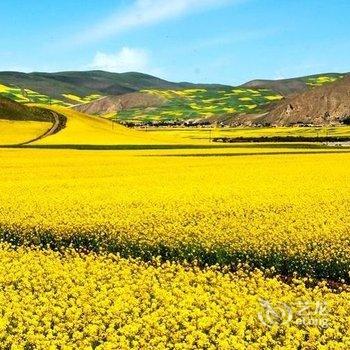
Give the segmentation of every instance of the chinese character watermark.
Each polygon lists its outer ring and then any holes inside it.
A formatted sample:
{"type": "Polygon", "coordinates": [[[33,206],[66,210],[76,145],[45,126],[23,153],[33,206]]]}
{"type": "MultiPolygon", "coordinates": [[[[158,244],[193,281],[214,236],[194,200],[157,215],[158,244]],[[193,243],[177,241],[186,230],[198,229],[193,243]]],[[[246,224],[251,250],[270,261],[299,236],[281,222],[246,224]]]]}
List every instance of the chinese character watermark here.
{"type": "Polygon", "coordinates": [[[326,302],[315,301],[317,302],[299,301],[291,304],[280,302],[272,304],[268,300],[260,299],[260,304],[262,308],[258,315],[259,320],[265,325],[270,327],[274,325],[294,324],[298,326],[312,326],[322,328],[329,328],[329,322],[327,312],[327,306],[326,302]]]}

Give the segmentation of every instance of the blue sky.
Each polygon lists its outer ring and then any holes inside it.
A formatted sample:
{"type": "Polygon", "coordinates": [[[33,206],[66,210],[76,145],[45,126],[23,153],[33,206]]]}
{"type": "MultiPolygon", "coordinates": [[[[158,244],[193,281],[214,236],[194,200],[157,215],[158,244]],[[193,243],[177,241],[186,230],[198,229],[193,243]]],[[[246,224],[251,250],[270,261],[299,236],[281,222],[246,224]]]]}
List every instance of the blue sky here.
{"type": "Polygon", "coordinates": [[[175,81],[208,82],[237,84],[256,78],[283,78],[325,72],[350,72],[350,28],[348,21],[350,14],[350,0],[190,0],[40,0],[0,0],[0,70],[39,71],[51,71],[101,69],[118,72],[129,71],[141,71],[175,81]]]}

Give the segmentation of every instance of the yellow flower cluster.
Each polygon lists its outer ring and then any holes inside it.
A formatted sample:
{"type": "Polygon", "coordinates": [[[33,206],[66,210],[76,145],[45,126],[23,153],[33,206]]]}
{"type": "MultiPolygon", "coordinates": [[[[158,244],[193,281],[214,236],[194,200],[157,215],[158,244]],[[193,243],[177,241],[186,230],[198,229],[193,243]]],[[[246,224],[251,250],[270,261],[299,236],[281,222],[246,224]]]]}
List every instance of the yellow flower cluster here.
{"type": "Polygon", "coordinates": [[[98,349],[240,349],[244,350],[277,349],[350,349],[350,289],[342,280],[349,281],[350,259],[349,213],[350,195],[349,167],[350,155],[344,153],[264,154],[266,149],[252,148],[200,149],[184,149],[120,151],[32,150],[0,149],[0,235],[3,242],[0,246],[0,349],[98,349]],[[294,274],[331,279],[326,283],[294,274]],[[252,270],[251,265],[262,268],[252,270]]]}
{"type": "Polygon", "coordinates": [[[83,145],[132,145],[159,144],[176,143],[177,139],[168,138],[161,135],[153,139],[149,133],[134,130],[126,128],[118,124],[106,119],[87,115],[74,110],[56,105],[57,106],[45,106],[60,114],[64,115],[67,119],[66,127],[59,132],[55,134],[37,141],[33,144],[40,145],[62,145],[66,144],[83,145]]]}
{"type": "Polygon", "coordinates": [[[0,119],[0,145],[14,145],[26,142],[34,139],[44,134],[48,130],[52,127],[52,123],[47,122],[31,121],[18,121],[6,120],[0,119]]]}
{"type": "Polygon", "coordinates": [[[345,292],[335,294],[322,284],[312,289],[306,287],[303,281],[295,280],[290,284],[285,284],[275,278],[267,278],[259,271],[247,273],[240,269],[233,273],[213,267],[204,269],[175,263],[162,264],[156,260],[150,263],[103,254],[78,254],[68,250],[64,256],[52,251],[21,248],[14,250],[2,244],[0,251],[0,338],[2,349],[130,349],[251,349],[350,349],[350,294],[345,292]],[[313,311],[311,316],[325,319],[323,324],[307,323],[297,324],[297,315],[303,311],[300,305],[312,305],[312,310],[320,301],[327,306],[324,310],[313,311]],[[268,311],[261,306],[261,299],[266,300],[273,307],[282,303],[290,313],[284,318],[270,324],[268,311]]]}
{"type": "Polygon", "coordinates": [[[349,226],[350,185],[348,172],[350,155],[344,154],[214,156],[198,152],[197,156],[163,156],[179,150],[151,151],[80,151],[58,150],[1,150],[0,155],[2,170],[0,176],[0,233],[3,241],[16,245],[35,245],[60,249],[69,245],[84,250],[107,251],[149,260],[160,255],[164,260],[185,261],[197,261],[202,264],[229,264],[248,263],[261,268],[274,267],[277,273],[288,275],[293,273],[337,280],[349,280],[350,246],[349,226]]]}

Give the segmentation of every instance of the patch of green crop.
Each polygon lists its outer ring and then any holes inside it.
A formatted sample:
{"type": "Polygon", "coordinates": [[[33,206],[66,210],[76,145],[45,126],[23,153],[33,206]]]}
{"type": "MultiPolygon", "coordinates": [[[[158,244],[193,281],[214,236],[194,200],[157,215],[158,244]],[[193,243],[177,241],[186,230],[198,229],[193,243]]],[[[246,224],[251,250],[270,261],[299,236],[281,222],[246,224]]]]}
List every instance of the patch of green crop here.
{"type": "Polygon", "coordinates": [[[70,100],[74,104],[83,104],[87,103],[92,102],[99,99],[103,97],[103,96],[98,94],[94,94],[87,96],[83,97],[72,94],[63,94],[62,96],[66,99],[70,100]]]}
{"type": "Polygon", "coordinates": [[[88,103],[99,99],[103,96],[97,94],[93,94],[88,96],[82,97],[71,94],[65,94],[61,96],[65,99],[63,100],[55,99],[48,96],[29,89],[25,89],[19,88],[12,86],[8,86],[0,84],[0,95],[11,99],[17,102],[27,104],[31,103],[35,104],[56,105],[64,106],[69,107],[73,105],[78,104],[88,103]],[[72,102],[66,102],[67,100],[72,102]]]}
{"type": "Polygon", "coordinates": [[[232,88],[228,89],[216,89],[218,90],[207,89],[160,90],[154,89],[141,90],[142,92],[166,98],[167,102],[158,107],[148,108],[134,108],[118,112],[114,118],[120,122],[153,122],[157,121],[162,122],[174,122],[203,119],[215,116],[219,116],[230,115],[240,113],[256,113],[261,112],[263,107],[272,101],[279,100],[282,96],[268,89],[259,89],[232,88]]]}
{"type": "Polygon", "coordinates": [[[53,99],[46,95],[33,91],[29,89],[24,89],[0,84],[0,95],[8,98],[20,103],[29,104],[29,103],[40,104],[44,104],[48,105],[52,104],[64,106],[70,106],[70,104],[64,102],[56,99],[53,99]]]}
{"type": "Polygon", "coordinates": [[[326,84],[332,83],[338,80],[339,79],[343,78],[343,75],[339,74],[331,74],[327,75],[323,75],[311,77],[306,77],[304,81],[305,81],[308,86],[313,87],[322,86],[326,84]]]}

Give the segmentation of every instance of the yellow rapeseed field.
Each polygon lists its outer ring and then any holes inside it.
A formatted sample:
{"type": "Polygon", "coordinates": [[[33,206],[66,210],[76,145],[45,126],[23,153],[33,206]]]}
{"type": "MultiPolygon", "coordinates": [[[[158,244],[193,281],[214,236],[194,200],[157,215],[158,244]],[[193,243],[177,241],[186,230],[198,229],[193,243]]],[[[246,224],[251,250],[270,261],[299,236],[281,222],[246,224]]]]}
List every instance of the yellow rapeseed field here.
{"type": "Polygon", "coordinates": [[[0,120],[0,145],[13,145],[29,141],[34,139],[44,134],[51,127],[51,123],[32,121],[20,121],[0,120]]]}
{"type": "Polygon", "coordinates": [[[207,128],[209,127],[188,128],[184,127],[170,128],[151,128],[147,131],[155,137],[167,135],[167,137],[172,137],[181,140],[191,141],[192,142],[201,140],[207,142],[213,138],[229,137],[233,138],[238,137],[269,137],[278,136],[282,137],[286,136],[305,137],[349,136],[350,132],[350,126],[332,126],[326,127],[264,127],[259,128],[255,127],[215,127],[207,128]]]}
{"type": "Polygon", "coordinates": [[[171,151],[123,151],[9,150],[0,153],[2,168],[0,176],[0,226],[7,241],[56,247],[69,245],[94,250],[103,250],[147,258],[158,255],[176,260],[198,260],[203,263],[231,264],[243,261],[262,267],[274,266],[281,273],[297,272],[339,280],[349,278],[349,237],[350,217],[348,213],[350,198],[350,184],[348,178],[350,154],[329,154],[218,156],[161,156],[171,151]]]}
{"type": "Polygon", "coordinates": [[[346,150],[308,149],[270,148],[247,145],[243,148],[136,150],[0,149],[0,301],[0,341],[4,349],[288,349],[348,349],[350,345],[350,293],[349,288],[350,254],[350,178],[348,173],[350,157],[346,150]]]}
{"type": "Polygon", "coordinates": [[[85,114],[63,107],[57,106],[46,106],[51,109],[67,117],[67,124],[65,128],[56,134],[36,142],[35,144],[46,145],[71,144],[90,145],[142,144],[178,143],[177,139],[170,137],[159,136],[153,137],[150,133],[129,129],[116,123],[100,117],[89,116],[85,114]]]}
{"type": "Polygon", "coordinates": [[[64,256],[54,252],[20,248],[15,251],[3,245],[0,250],[0,310],[1,314],[0,325],[1,347],[11,349],[126,349],[213,349],[290,349],[348,349],[350,345],[350,294],[346,292],[334,293],[321,282],[316,288],[307,288],[304,281],[296,279],[288,285],[275,278],[267,278],[259,271],[248,273],[241,269],[233,273],[213,267],[204,269],[169,262],[162,264],[156,260],[149,263],[102,254],[78,254],[68,250],[64,256]],[[271,317],[262,304],[262,300],[268,300],[273,308],[283,304],[288,310],[288,318],[270,326],[271,317]],[[309,318],[307,312],[313,312],[309,318]]]}

